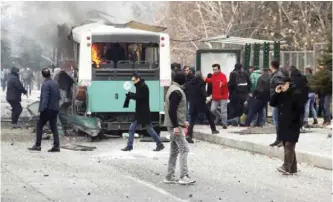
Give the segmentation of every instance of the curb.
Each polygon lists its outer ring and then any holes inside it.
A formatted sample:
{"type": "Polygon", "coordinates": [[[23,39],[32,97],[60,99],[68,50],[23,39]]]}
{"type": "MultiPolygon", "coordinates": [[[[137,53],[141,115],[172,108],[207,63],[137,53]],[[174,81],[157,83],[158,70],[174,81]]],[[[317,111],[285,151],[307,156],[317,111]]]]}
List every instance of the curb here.
{"type": "MultiPolygon", "coordinates": [[[[215,144],[221,145],[241,150],[260,154],[265,155],[271,157],[275,157],[283,160],[284,156],[283,155],[283,149],[276,147],[272,147],[251,142],[242,140],[237,140],[235,139],[217,135],[207,134],[199,132],[194,132],[193,136],[197,139],[215,144]]],[[[296,151],[297,161],[299,163],[306,163],[312,165],[316,167],[325,169],[332,170],[332,159],[325,156],[317,155],[302,151],[296,151]]]]}

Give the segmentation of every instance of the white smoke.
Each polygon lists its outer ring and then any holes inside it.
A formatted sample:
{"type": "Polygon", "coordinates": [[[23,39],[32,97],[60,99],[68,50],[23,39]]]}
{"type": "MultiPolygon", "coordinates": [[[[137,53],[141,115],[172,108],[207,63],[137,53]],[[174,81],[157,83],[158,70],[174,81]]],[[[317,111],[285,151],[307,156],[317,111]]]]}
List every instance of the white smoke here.
{"type": "Polygon", "coordinates": [[[135,20],[147,23],[152,23],[151,20],[155,9],[152,7],[158,5],[147,2],[7,2],[1,4],[1,20],[2,26],[1,34],[9,41],[12,57],[18,57],[23,53],[29,51],[31,44],[26,44],[24,40],[29,39],[42,47],[44,56],[50,57],[57,35],[57,25],[65,23],[72,26],[79,24],[91,17],[92,12],[102,12],[109,15],[108,20],[117,23],[124,23],[131,20],[135,20]]]}

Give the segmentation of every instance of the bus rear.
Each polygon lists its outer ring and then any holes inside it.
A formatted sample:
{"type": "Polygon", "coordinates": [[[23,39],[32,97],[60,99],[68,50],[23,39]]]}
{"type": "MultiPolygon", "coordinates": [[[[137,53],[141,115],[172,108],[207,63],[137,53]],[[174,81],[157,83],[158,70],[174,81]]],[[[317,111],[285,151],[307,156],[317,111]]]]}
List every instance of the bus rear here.
{"type": "Polygon", "coordinates": [[[127,130],[130,124],[134,119],[135,105],[135,101],[131,101],[128,108],[122,108],[126,97],[126,93],[129,91],[135,92],[135,87],[130,80],[134,72],[139,73],[149,87],[150,93],[150,108],[152,116],[153,125],[159,128],[160,122],[160,114],[163,114],[164,108],[164,86],[170,84],[171,77],[170,66],[170,58],[169,39],[168,35],[148,32],[129,33],[121,32],[107,35],[103,34],[92,34],[91,39],[91,83],[88,89],[88,103],[87,108],[88,114],[98,117],[102,120],[102,128],[109,130],[127,130]]]}

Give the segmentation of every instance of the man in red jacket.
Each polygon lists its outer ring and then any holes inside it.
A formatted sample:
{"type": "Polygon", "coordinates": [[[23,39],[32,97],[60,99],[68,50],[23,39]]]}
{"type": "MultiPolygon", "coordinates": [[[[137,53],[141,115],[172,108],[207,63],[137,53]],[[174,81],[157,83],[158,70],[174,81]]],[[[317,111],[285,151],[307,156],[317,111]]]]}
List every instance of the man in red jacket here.
{"type": "Polygon", "coordinates": [[[211,112],[215,115],[217,120],[220,119],[222,123],[223,129],[227,129],[227,114],[228,94],[228,84],[227,80],[226,75],[221,72],[219,64],[214,64],[212,65],[213,69],[213,76],[210,78],[206,78],[205,81],[207,83],[211,83],[212,85],[212,95],[211,112]],[[220,112],[218,111],[218,107],[220,107],[220,112]]]}

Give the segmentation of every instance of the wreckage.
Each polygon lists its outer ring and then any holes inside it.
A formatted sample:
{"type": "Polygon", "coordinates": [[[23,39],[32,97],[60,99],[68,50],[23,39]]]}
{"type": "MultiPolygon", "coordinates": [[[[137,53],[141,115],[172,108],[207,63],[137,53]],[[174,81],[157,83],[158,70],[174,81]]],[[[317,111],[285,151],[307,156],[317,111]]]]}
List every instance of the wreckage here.
{"type": "Polygon", "coordinates": [[[125,94],[129,91],[135,92],[135,88],[130,79],[134,72],[139,73],[145,80],[150,90],[150,103],[153,125],[157,132],[163,127],[164,111],[164,101],[165,87],[169,86],[171,82],[170,55],[169,35],[161,32],[166,29],[161,27],[152,26],[133,21],[125,24],[116,24],[101,22],[86,22],[82,25],[70,28],[66,25],[58,25],[58,34],[59,38],[58,45],[54,54],[56,65],[68,71],[75,70],[74,79],[76,83],[72,89],[72,98],[69,102],[70,112],[65,116],[66,121],[75,129],[84,132],[93,137],[108,131],[120,131],[128,130],[130,124],[134,119],[135,105],[132,101],[127,108],[122,107],[126,98],[125,94]]]}

